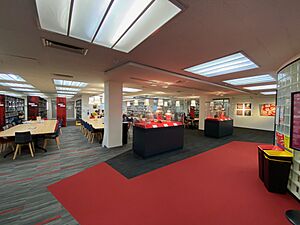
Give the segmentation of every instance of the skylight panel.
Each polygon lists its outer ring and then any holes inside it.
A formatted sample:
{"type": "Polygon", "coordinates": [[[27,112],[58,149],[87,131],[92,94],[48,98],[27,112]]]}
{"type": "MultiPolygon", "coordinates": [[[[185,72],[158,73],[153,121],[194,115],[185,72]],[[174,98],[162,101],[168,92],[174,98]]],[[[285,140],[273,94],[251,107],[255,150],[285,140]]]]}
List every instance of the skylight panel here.
{"type": "Polygon", "coordinates": [[[143,91],[140,89],[133,88],[123,87],[123,92],[127,92],[131,93],[143,91]]]}
{"type": "Polygon", "coordinates": [[[72,37],[89,42],[125,52],[129,52],[176,15],[182,10],[169,0],[132,0],[128,1],[124,0],[91,0],[87,1],[83,0],[36,0],[36,4],[40,25],[42,29],[72,37]]]}
{"type": "Polygon", "coordinates": [[[277,85],[275,84],[271,85],[266,85],[258,86],[244,87],[244,89],[251,90],[263,90],[272,89],[276,89],[277,87],[277,85]]]}
{"type": "Polygon", "coordinates": [[[120,41],[115,45],[114,49],[128,53],[129,52],[136,47],[154,32],[161,27],[179,13],[182,9],[178,7],[171,2],[166,0],[162,0],[158,1],[155,1],[128,31],[120,41]]]}
{"type": "Polygon", "coordinates": [[[67,35],[69,19],[71,0],[36,0],[37,12],[38,12],[39,20],[42,29],[54,32],[61,34],[67,35]]]}
{"type": "Polygon", "coordinates": [[[268,75],[262,75],[247,77],[234,79],[228,80],[222,81],[224,82],[233,85],[244,85],[260,83],[272,82],[276,80],[272,77],[273,76],[266,74],[268,75]]]}
{"type": "Polygon", "coordinates": [[[12,81],[25,82],[25,81],[21,76],[12,74],[6,74],[0,73],[0,80],[8,81],[12,81]]]}
{"type": "Polygon", "coordinates": [[[120,0],[115,0],[112,5],[94,41],[94,43],[107,47],[111,48],[119,39],[149,4],[152,0],[131,0],[129,4],[128,1],[120,0]]]}
{"type": "Polygon", "coordinates": [[[241,53],[237,53],[227,56],[214,60],[201,64],[188,68],[184,69],[185,71],[204,76],[208,77],[212,77],[231,73],[238,72],[251,69],[258,68],[258,65],[257,65],[243,54],[241,53]]]}
{"type": "Polygon", "coordinates": [[[70,36],[76,38],[90,42],[91,42],[99,26],[110,3],[110,0],[98,0],[80,1],[76,0],[78,1],[74,1],[72,17],[71,25],[70,30],[70,36]]]}
{"type": "Polygon", "coordinates": [[[261,92],[261,94],[266,95],[276,95],[276,91],[271,91],[267,92],[261,92]]]}
{"type": "Polygon", "coordinates": [[[35,88],[33,86],[29,84],[17,83],[1,83],[0,81],[0,85],[5,86],[11,87],[15,87],[30,88],[35,88]]]}

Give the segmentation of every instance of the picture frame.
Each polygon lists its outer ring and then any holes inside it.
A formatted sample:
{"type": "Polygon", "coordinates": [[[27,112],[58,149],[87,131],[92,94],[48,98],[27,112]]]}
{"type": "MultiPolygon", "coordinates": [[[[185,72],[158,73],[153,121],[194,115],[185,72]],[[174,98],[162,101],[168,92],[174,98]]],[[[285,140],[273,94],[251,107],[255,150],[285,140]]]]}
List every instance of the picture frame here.
{"type": "Polygon", "coordinates": [[[247,110],[251,110],[252,106],[252,104],[250,103],[244,103],[244,109],[247,110]]]}
{"type": "Polygon", "coordinates": [[[249,110],[245,110],[244,112],[244,116],[252,116],[252,112],[251,109],[249,110]]]}
{"type": "Polygon", "coordinates": [[[271,116],[271,117],[276,115],[276,105],[272,103],[268,103],[264,104],[260,104],[259,106],[260,110],[260,116],[267,116],[267,117],[271,116]]]}
{"type": "Polygon", "coordinates": [[[236,110],[236,115],[239,116],[243,116],[243,110],[236,110]]]}
{"type": "Polygon", "coordinates": [[[243,109],[243,103],[237,103],[236,105],[236,109],[243,109]]]}

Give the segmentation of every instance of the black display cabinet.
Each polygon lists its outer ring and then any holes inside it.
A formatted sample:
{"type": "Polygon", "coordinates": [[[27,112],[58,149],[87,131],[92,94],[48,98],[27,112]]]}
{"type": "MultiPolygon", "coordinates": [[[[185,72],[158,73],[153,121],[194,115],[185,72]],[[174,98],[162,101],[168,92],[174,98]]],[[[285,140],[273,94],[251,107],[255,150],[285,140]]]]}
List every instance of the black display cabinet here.
{"type": "Polygon", "coordinates": [[[182,149],[184,141],[184,129],[182,125],[178,126],[165,127],[155,128],[145,128],[134,126],[133,129],[133,152],[138,155],[144,158],[152,156],[158,154],[174,150],[182,149]]]}
{"type": "Polygon", "coordinates": [[[205,119],[205,123],[204,132],[205,136],[220,138],[221,137],[228,136],[233,134],[233,120],[227,120],[209,119],[205,119]]]}

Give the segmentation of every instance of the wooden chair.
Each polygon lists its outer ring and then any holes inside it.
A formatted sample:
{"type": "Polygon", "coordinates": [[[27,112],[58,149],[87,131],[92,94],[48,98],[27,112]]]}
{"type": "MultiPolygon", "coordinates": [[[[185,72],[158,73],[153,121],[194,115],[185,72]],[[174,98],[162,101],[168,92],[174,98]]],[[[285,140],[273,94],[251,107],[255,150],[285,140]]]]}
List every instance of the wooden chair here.
{"type": "Polygon", "coordinates": [[[21,147],[24,145],[28,145],[30,150],[31,156],[34,157],[34,145],[33,145],[31,133],[29,131],[27,132],[16,132],[15,135],[15,141],[16,147],[13,158],[14,161],[18,153],[21,154],[21,147]]]}
{"type": "Polygon", "coordinates": [[[13,144],[15,142],[11,139],[5,138],[0,138],[0,153],[4,152],[9,146],[11,146],[14,152],[14,148],[13,144]]]}

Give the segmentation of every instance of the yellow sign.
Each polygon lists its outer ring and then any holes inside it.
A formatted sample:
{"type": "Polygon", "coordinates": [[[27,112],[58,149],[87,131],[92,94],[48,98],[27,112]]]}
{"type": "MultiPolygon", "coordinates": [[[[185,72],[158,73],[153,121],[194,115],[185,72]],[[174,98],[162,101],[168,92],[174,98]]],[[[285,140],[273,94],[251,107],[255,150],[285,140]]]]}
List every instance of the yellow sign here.
{"type": "Polygon", "coordinates": [[[291,148],[290,147],[290,137],[286,135],[284,135],[284,145],[285,149],[286,149],[291,152],[293,153],[293,149],[291,148]]]}

